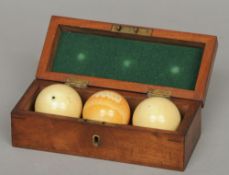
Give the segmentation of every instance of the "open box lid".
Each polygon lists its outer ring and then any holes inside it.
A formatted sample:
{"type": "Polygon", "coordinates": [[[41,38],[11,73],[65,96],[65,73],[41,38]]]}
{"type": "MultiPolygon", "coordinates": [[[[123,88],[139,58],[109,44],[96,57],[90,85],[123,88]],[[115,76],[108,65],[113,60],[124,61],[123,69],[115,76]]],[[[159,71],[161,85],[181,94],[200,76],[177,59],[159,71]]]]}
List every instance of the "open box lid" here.
{"type": "Polygon", "coordinates": [[[196,100],[204,102],[206,95],[209,80],[217,46],[217,38],[214,36],[165,30],[115,24],[110,23],[52,16],[39,65],[36,78],[41,79],[65,82],[70,78],[88,81],[89,86],[123,90],[142,93],[147,93],[152,90],[159,89],[163,91],[169,91],[173,97],[196,100]]]}

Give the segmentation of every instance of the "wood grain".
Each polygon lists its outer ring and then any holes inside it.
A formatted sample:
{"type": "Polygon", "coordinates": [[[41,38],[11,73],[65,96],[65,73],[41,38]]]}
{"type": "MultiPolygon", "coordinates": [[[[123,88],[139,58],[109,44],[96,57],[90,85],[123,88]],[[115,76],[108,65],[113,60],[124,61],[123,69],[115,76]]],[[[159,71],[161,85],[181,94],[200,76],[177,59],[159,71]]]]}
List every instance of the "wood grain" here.
{"type": "Polygon", "coordinates": [[[67,154],[91,157],[150,166],[153,166],[184,171],[201,133],[201,106],[204,102],[206,96],[217,47],[217,39],[215,36],[152,28],[152,33],[150,37],[142,36],[112,32],[111,33],[112,23],[94,21],[62,17],[53,16],[51,20],[38,67],[36,78],[28,88],[11,113],[12,142],[13,146],[67,154]],[[52,72],[53,55],[57,45],[61,30],[89,33],[142,40],[200,47],[204,49],[201,63],[196,85],[194,90],[188,90],[130,82],[78,75],[52,72]],[[39,92],[47,86],[56,83],[65,82],[67,78],[75,78],[89,80],[89,87],[84,89],[74,88],[78,91],[84,102],[94,93],[100,90],[107,89],[115,90],[123,95],[127,100],[133,113],[134,109],[143,99],[147,98],[146,92],[152,89],[168,90],[172,92],[171,100],[176,104],[182,115],[182,121],[176,131],[170,131],[148,128],[133,126],[131,122],[127,125],[121,125],[104,123],[62,116],[34,112],[34,106],[35,100],[39,92]],[[92,139],[94,135],[100,136],[100,141],[96,147],[92,139]]]}
{"type": "MultiPolygon", "coordinates": [[[[34,112],[34,102],[38,93],[45,87],[56,82],[41,80],[35,80],[28,89],[23,96],[12,112],[12,142],[13,146],[61,153],[77,155],[124,162],[152,166],[160,167],[179,170],[184,170],[186,164],[195,145],[191,141],[193,136],[188,136],[185,143],[187,133],[199,134],[199,129],[194,132],[192,128],[196,126],[193,122],[197,116],[196,112],[200,107],[200,103],[193,101],[173,98],[174,103],[177,105],[182,114],[182,121],[177,131],[170,131],[133,126],[129,122],[129,125],[120,125],[96,122],[82,119],[78,119],[62,116],[46,114],[34,112]],[[93,146],[92,139],[93,135],[99,135],[101,139],[101,144],[97,147],[93,146]]],[[[132,111],[140,101],[147,97],[145,94],[127,92],[123,91],[120,92],[127,100],[131,107],[132,111]]],[[[84,101],[92,94],[102,88],[88,88],[84,89],[77,89],[83,100],[84,101]]]]}
{"type": "Polygon", "coordinates": [[[37,78],[41,79],[65,82],[67,78],[83,79],[89,81],[90,86],[97,87],[109,88],[134,92],[146,93],[152,89],[159,89],[171,91],[173,97],[175,97],[200,101],[204,104],[205,99],[210,78],[210,74],[214,60],[215,55],[217,46],[217,37],[209,35],[175,31],[152,28],[152,33],[150,37],[142,36],[112,32],[111,29],[114,24],[105,22],[99,22],[95,21],[78,19],[61,17],[54,16],[52,17],[41,56],[39,66],[37,72],[37,78]],[[197,79],[196,85],[194,90],[188,90],[169,87],[163,86],[153,85],[109,79],[96,77],[92,77],[83,75],[79,75],[56,72],[52,72],[51,68],[53,56],[52,56],[55,51],[55,46],[58,41],[58,31],[65,30],[76,32],[79,31],[88,33],[92,33],[132,39],[152,41],[156,42],[171,43],[181,45],[187,45],[195,47],[203,47],[203,54],[199,73],[197,79]]]}

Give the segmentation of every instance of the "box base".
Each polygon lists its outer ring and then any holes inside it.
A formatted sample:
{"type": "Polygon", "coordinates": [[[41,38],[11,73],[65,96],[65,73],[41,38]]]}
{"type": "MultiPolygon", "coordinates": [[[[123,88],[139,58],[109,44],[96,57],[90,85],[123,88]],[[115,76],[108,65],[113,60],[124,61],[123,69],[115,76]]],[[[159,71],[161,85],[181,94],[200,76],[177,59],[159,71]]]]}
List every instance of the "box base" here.
{"type": "MultiPolygon", "coordinates": [[[[13,146],[67,154],[91,157],[103,159],[137,164],[179,170],[184,170],[185,167],[198,140],[200,133],[200,103],[188,100],[174,99],[183,114],[182,122],[177,131],[167,131],[133,126],[131,125],[121,125],[102,123],[67,117],[34,112],[33,107],[36,96],[42,88],[55,82],[40,80],[35,80],[18,103],[12,112],[12,142],[13,146]],[[94,142],[95,135],[99,141],[97,145],[94,142]]],[[[126,96],[132,109],[144,95],[127,93],[124,92],[125,98],[126,96]]],[[[91,89],[82,89],[78,91],[84,100],[95,91],[91,89]]]]}

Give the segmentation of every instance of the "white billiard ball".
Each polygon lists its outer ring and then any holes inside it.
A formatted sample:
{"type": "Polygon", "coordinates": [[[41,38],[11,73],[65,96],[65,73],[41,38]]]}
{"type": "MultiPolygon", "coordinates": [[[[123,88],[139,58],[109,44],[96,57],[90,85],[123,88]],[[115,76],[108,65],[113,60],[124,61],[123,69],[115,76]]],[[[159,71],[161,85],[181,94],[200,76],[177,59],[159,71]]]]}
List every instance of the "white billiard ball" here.
{"type": "Polygon", "coordinates": [[[66,116],[78,118],[80,117],[82,109],[82,101],[77,91],[75,90],[71,87],[67,85],[63,84],[54,84],[44,88],[38,95],[35,102],[35,111],[38,112],[53,114],[66,116]]]}
{"type": "Polygon", "coordinates": [[[181,116],[179,111],[175,104],[173,102],[166,98],[158,97],[151,97],[142,101],[136,108],[133,115],[133,125],[138,126],[153,128],[168,130],[172,130],[173,131],[177,129],[181,120],[181,116]]]}

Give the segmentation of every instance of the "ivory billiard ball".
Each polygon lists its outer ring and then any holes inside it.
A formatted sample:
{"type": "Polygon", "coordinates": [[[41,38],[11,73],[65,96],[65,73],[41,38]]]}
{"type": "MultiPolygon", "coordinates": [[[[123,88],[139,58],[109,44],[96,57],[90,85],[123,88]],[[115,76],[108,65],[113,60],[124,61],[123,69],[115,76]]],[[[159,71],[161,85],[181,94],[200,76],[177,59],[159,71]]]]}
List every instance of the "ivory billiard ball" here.
{"type": "Polygon", "coordinates": [[[75,90],[71,87],[67,85],[61,84],[55,84],[48,86],[41,91],[38,95],[35,102],[35,111],[38,112],[53,114],[67,116],[77,118],[79,118],[81,114],[82,108],[82,103],[81,98],[76,90],[75,90]]]}
{"type": "Polygon", "coordinates": [[[116,92],[108,90],[103,90],[105,91],[100,91],[92,95],[86,102],[83,109],[83,118],[86,119],[104,122],[120,124],[128,124],[128,123],[130,119],[130,110],[129,105],[127,101],[123,96],[116,92]]]}
{"type": "Polygon", "coordinates": [[[133,125],[138,126],[153,128],[168,130],[169,130],[173,131],[177,129],[181,120],[181,116],[179,111],[175,104],[171,101],[168,99],[160,97],[151,97],[142,101],[136,108],[133,115],[133,125]]]}

